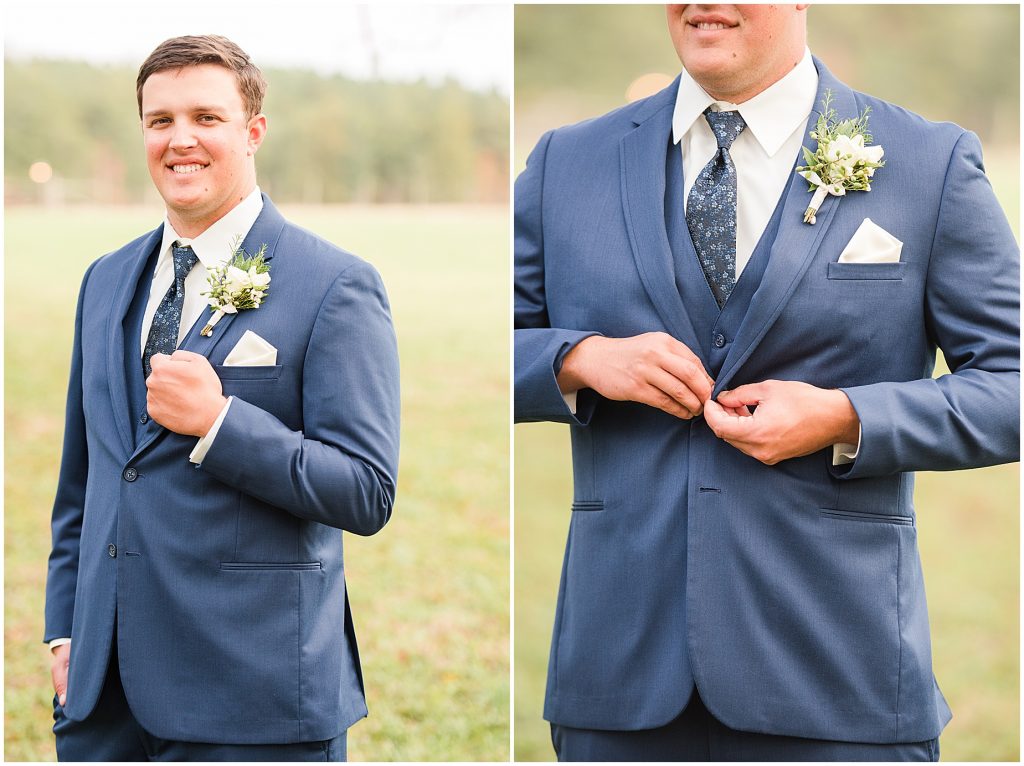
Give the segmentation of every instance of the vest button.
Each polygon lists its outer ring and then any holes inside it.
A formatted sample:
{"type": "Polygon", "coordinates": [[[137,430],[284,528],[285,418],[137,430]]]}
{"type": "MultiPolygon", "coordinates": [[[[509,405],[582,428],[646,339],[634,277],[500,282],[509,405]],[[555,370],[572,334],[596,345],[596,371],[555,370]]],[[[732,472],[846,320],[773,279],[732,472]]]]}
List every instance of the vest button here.
{"type": "Polygon", "coordinates": [[[720,333],[716,333],[713,338],[713,343],[716,348],[723,348],[726,343],[726,339],[724,335],[720,333]]]}
{"type": "Polygon", "coordinates": [[[140,417],[140,418],[139,422],[144,425],[148,422],[149,418],[148,413],[144,412],[140,417]]]}
{"type": "Polygon", "coordinates": [[[116,558],[117,552],[116,546],[113,544],[108,544],[108,555],[112,558],[116,558]]]}
{"type": "Polygon", "coordinates": [[[124,469],[123,476],[124,480],[129,482],[133,482],[138,478],[138,473],[136,469],[132,467],[124,469]]]}

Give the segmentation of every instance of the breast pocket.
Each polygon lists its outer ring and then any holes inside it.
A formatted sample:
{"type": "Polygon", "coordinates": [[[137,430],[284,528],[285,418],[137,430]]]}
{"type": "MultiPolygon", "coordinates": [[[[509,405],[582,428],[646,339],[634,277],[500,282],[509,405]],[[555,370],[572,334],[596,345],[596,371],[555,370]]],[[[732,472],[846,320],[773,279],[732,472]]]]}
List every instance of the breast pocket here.
{"type": "Polygon", "coordinates": [[[275,381],[280,379],[284,365],[244,366],[215,365],[214,369],[220,379],[225,383],[229,382],[262,381],[275,381]]]}
{"type": "Polygon", "coordinates": [[[898,281],[903,280],[906,269],[906,262],[871,263],[849,263],[829,262],[827,276],[828,280],[875,280],[898,281]]]}
{"type": "Polygon", "coordinates": [[[301,387],[294,374],[285,369],[285,365],[251,366],[220,366],[213,366],[221,381],[223,395],[236,397],[272,414],[291,428],[298,429],[301,424],[301,387]]]}

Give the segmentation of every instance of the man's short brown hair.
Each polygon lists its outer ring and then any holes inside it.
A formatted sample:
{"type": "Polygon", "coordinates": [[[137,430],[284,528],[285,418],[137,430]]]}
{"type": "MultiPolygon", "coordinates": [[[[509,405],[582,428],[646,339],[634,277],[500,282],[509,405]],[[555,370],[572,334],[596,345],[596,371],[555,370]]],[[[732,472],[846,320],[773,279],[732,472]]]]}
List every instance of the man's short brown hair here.
{"type": "Polygon", "coordinates": [[[142,93],[144,84],[149,77],[158,72],[205,64],[219,65],[234,73],[246,112],[247,118],[251,118],[261,112],[263,99],[266,92],[266,82],[260,70],[240,47],[227,38],[217,35],[192,36],[174,37],[163,42],[149,55],[140,68],[137,79],[137,97],[140,120],[142,116],[142,93]]]}

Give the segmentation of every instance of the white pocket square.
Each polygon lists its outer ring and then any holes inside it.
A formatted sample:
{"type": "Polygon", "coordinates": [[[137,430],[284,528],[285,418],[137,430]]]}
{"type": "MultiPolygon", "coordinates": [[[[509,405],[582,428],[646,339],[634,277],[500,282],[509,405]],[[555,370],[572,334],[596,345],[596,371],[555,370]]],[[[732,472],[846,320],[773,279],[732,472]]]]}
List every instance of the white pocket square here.
{"type": "Polygon", "coordinates": [[[250,330],[247,330],[224,360],[224,366],[276,366],[277,354],[277,349],[263,338],[250,330]]]}
{"type": "Polygon", "coordinates": [[[842,252],[838,260],[839,263],[894,263],[899,262],[903,243],[866,217],[842,252]]]}

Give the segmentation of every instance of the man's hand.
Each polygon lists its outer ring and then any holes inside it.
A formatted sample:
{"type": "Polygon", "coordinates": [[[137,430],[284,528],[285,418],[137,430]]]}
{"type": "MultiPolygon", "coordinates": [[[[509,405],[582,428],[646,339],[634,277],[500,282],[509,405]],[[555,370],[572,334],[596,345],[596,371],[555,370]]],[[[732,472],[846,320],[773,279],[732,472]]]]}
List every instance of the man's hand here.
{"type": "Polygon", "coordinates": [[[71,648],[70,643],[65,643],[53,649],[51,653],[51,674],[53,686],[58,698],[59,705],[64,706],[66,699],[66,695],[68,675],[70,652],[71,648]]]}
{"type": "Polygon", "coordinates": [[[203,355],[177,349],[172,355],[154,354],[151,359],[152,372],[147,380],[147,404],[149,415],[161,425],[176,433],[202,437],[210,430],[227,401],[222,392],[222,384],[209,362],[203,355]]]}
{"type": "Polygon", "coordinates": [[[706,372],[700,360],[687,346],[665,333],[653,332],[637,336],[618,339],[596,336],[585,338],[566,355],[557,379],[561,392],[566,393],[590,387],[607,399],[639,402],[662,410],[683,419],[689,419],[701,414],[713,388],[713,381],[706,372]]]}
{"type": "Polygon", "coordinates": [[[837,443],[858,443],[859,417],[843,391],[818,388],[801,382],[770,380],[721,392],[716,400],[707,401],[704,411],[705,421],[717,436],[746,454],[768,465],[773,465],[783,460],[810,454],[837,443]],[[751,415],[746,408],[750,405],[758,405],[751,415]]]}

